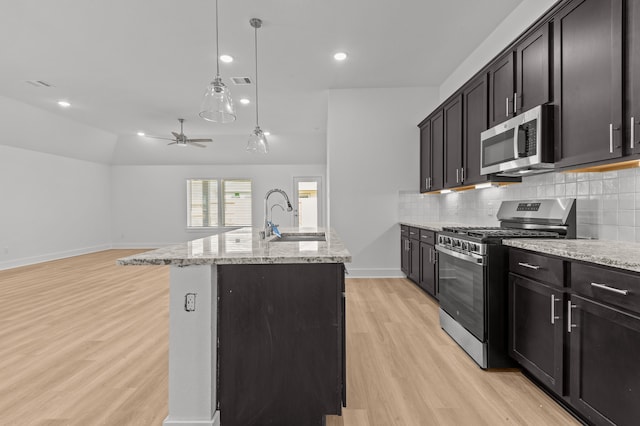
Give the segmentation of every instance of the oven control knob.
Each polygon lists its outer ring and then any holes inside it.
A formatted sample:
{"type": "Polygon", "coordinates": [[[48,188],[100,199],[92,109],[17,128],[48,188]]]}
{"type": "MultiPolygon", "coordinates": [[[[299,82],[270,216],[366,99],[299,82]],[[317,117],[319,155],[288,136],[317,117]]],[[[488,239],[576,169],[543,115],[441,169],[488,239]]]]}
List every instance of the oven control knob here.
{"type": "Polygon", "coordinates": [[[469,250],[473,252],[478,252],[479,247],[478,246],[478,245],[474,243],[470,243],[469,246],[469,250]]]}
{"type": "Polygon", "coordinates": [[[464,251],[468,251],[469,249],[469,244],[466,242],[462,242],[461,245],[462,250],[464,251]]]}

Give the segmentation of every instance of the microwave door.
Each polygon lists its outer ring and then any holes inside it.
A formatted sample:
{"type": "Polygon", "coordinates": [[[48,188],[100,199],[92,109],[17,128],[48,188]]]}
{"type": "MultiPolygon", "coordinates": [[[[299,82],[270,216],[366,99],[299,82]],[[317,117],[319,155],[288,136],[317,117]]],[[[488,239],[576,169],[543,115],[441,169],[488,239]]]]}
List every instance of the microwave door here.
{"type": "Polygon", "coordinates": [[[515,134],[515,138],[516,140],[514,146],[514,159],[522,158],[527,156],[527,149],[526,144],[527,136],[526,131],[523,125],[519,125],[515,134]]]}

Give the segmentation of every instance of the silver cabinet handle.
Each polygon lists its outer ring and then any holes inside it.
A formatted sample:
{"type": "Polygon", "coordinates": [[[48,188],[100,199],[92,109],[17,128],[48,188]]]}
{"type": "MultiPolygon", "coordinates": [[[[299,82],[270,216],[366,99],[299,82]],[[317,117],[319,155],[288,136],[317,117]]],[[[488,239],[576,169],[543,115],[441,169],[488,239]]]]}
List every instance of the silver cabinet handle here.
{"type": "Polygon", "coordinates": [[[630,122],[630,148],[632,149],[634,148],[635,130],[635,121],[634,117],[631,117],[630,122]]]}
{"type": "Polygon", "coordinates": [[[456,168],[456,183],[459,183],[459,170],[460,169],[456,168]]]}
{"type": "Polygon", "coordinates": [[[556,300],[555,295],[552,294],[551,297],[551,324],[555,324],[555,320],[560,319],[560,317],[555,315],[555,303],[561,300],[562,299],[557,299],[556,300]]]}
{"type": "Polygon", "coordinates": [[[567,332],[571,333],[572,329],[576,327],[576,325],[572,324],[572,308],[576,308],[576,305],[572,304],[570,299],[567,303],[567,332]]]}
{"type": "Polygon", "coordinates": [[[629,294],[629,290],[624,290],[613,287],[611,287],[605,284],[601,284],[592,282],[590,286],[598,288],[605,290],[615,293],[620,294],[625,296],[629,294]]]}
{"type": "Polygon", "coordinates": [[[613,125],[611,122],[609,126],[610,145],[610,153],[613,153],[613,125]]]}
{"type": "Polygon", "coordinates": [[[425,178],[425,189],[428,189],[428,178],[429,177],[425,178]]]}
{"type": "Polygon", "coordinates": [[[509,99],[507,96],[506,101],[506,117],[509,117],[509,99]]]}
{"type": "Polygon", "coordinates": [[[462,167],[461,170],[461,182],[464,182],[464,177],[465,179],[464,172],[464,167],[462,167]]]}
{"type": "Polygon", "coordinates": [[[536,265],[531,265],[531,264],[519,262],[518,265],[531,269],[537,270],[540,269],[540,266],[536,265]]]}
{"type": "Polygon", "coordinates": [[[514,110],[514,114],[518,113],[517,112],[517,92],[514,92],[513,99],[514,110]]]}

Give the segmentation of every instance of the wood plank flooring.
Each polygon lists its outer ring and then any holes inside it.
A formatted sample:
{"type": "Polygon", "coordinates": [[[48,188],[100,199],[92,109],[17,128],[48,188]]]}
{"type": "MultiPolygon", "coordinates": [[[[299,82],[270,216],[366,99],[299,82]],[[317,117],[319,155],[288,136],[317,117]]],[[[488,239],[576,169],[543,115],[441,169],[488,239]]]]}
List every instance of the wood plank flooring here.
{"type": "MultiPolygon", "coordinates": [[[[160,425],[167,414],[168,312],[168,267],[118,267],[114,259],[132,254],[136,250],[111,250],[98,253],[0,272],[0,425],[160,425]]],[[[328,417],[328,426],[455,425],[562,425],[579,424],[518,371],[483,372],[439,327],[436,303],[406,279],[347,279],[348,406],[341,417],[328,417]]]]}

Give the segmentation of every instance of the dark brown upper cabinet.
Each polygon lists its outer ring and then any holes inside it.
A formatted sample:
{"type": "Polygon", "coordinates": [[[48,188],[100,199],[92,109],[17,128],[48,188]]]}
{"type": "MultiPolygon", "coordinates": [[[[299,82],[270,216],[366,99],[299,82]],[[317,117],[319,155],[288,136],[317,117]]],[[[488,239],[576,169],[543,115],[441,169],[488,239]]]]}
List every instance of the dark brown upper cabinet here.
{"type": "Polygon", "coordinates": [[[486,74],[482,74],[470,83],[464,88],[462,93],[463,113],[463,145],[464,167],[464,184],[475,184],[487,181],[487,177],[480,174],[480,133],[488,128],[488,104],[487,97],[488,87],[486,74]]]}
{"type": "Polygon", "coordinates": [[[632,154],[640,153],[640,0],[631,0],[627,2],[627,49],[626,54],[628,59],[627,64],[627,84],[628,90],[626,124],[622,127],[627,131],[626,141],[622,143],[627,153],[632,154]]]}
{"type": "Polygon", "coordinates": [[[444,131],[443,111],[440,109],[428,117],[419,124],[420,132],[420,191],[421,193],[439,190],[443,188],[444,131]]]}
{"type": "Polygon", "coordinates": [[[493,63],[489,70],[489,127],[492,127],[500,123],[513,116],[514,110],[513,100],[515,92],[514,88],[515,81],[514,77],[515,61],[515,55],[513,51],[509,51],[504,55],[493,63]]]}
{"type": "Polygon", "coordinates": [[[550,85],[551,65],[550,29],[551,23],[546,22],[516,45],[516,92],[514,96],[514,113],[518,114],[534,107],[551,101],[551,90],[550,85]]]}
{"type": "Polygon", "coordinates": [[[598,0],[575,0],[567,3],[554,18],[554,103],[558,105],[555,111],[555,158],[557,166],[565,167],[622,157],[622,90],[623,0],[604,1],[598,0]]]}
{"type": "Polygon", "coordinates": [[[462,185],[463,180],[463,175],[464,171],[463,164],[463,102],[462,95],[458,94],[443,106],[444,120],[444,188],[451,188],[462,185]]]}

